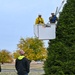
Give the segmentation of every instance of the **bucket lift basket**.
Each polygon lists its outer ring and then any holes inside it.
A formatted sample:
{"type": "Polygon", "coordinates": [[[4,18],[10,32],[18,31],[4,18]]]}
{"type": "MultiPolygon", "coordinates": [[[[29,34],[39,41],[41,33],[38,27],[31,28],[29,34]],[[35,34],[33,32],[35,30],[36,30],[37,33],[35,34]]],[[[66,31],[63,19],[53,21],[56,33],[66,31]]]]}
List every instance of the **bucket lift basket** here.
{"type": "Polygon", "coordinates": [[[34,25],[34,34],[38,39],[43,40],[55,39],[56,37],[56,24],[52,23],[54,24],[50,24],[50,27],[45,27],[40,24],[36,25],[34,25]]]}

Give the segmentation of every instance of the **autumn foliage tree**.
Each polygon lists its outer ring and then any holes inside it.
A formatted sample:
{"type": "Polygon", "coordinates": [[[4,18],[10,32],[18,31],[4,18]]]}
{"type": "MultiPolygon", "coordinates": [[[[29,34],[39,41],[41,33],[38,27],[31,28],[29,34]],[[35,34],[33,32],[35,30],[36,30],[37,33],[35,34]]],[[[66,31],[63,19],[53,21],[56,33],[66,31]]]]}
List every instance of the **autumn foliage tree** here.
{"type": "Polygon", "coordinates": [[[22,38],[21,37],[20,42],[17,46],[18,46],[18,49],[15,53],[14,51],[14,56],[16,59],[19,55],[19,50],[21,49],[25,51],[25,55],[28,59],[33,60],[42,60],[46,58],[47,51],[45,47],[44,48],[44,44],[43,41],[40,40],[36,38],[25,38],[27,39],[22,38]]]}
{"type": "Polygon", "coordinates": [[[9,51],[8,51],[4,49],[0,51],[0,61],[2,64],[8,62],[12,62],[13,60],[12,56],[9,51]]]}
{"type": "Polygon", "coordinates": [[[60,12],[59,20],[57,24],[56,39],[52,40],[49,41],[49,46],[47,50],[48,50],[48,56],[44,65],[45,65],[44,68],[45,74],[48,75],[75,75],[75,0],[67,0],[67,3],[65,4],[63,9],[61,13],[60,12]]]}

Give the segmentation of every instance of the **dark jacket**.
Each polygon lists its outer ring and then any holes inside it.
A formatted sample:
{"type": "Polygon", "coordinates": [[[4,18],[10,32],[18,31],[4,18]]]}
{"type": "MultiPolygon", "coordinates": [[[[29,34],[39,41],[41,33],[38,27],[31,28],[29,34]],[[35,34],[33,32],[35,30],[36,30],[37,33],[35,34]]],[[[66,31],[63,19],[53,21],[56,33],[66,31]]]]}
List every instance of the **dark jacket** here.
{"type": "Polygon", "coordinates": [[[50,23],[54,23],[59,20],[58,19],[56,16],[56,15],[51,16],[53,17],[49,17],[49,18],[50,23]]]}
{"type": "Polygon", "coordinates": [[[23,75],[27,73],[29,73],[30,63],[28,59],[23,56],[19,56],[16,60],[15,65],[15,67],[18,73],[18,75],[23,75]]]}

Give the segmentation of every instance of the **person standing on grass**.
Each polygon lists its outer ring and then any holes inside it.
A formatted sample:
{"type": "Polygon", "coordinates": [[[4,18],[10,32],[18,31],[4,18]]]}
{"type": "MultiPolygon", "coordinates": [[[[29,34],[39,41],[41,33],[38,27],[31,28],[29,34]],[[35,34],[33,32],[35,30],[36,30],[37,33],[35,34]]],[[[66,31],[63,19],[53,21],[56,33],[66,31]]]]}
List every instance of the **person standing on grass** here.
{"type": "Polygon", "coordinates": [[[20,50],[19,54],[20,52],[20,56],[16,59],[15,63],[15,67],[17,71],[18,75],[28,75],[28,74],[30,70],[30,61],[26,58],[25,58],[24,54],[26,53],[22,50],[20,50]]]}

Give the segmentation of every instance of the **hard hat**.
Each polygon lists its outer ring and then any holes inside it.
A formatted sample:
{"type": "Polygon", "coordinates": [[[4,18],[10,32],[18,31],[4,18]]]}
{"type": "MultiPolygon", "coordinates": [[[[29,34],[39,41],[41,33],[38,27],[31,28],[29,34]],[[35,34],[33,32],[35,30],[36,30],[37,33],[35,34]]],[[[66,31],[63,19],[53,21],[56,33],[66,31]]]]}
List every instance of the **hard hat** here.
{"type": "Polygon", "coordinates": [[[53,14],[55,13],[50,13],[53,14]]]}
{"type": "Polygon", "coordinates": [[[40,12],[38,15],[39,16],[41,16],[40,12]]]}

